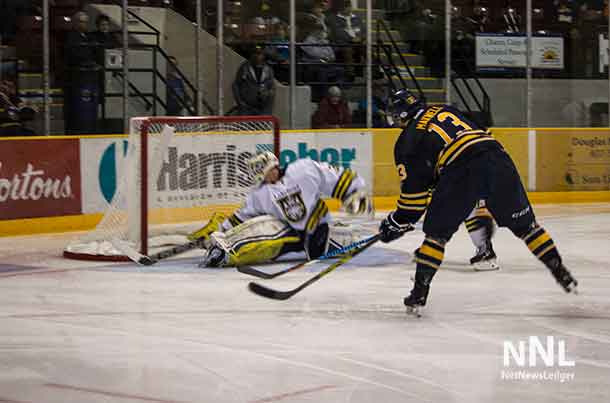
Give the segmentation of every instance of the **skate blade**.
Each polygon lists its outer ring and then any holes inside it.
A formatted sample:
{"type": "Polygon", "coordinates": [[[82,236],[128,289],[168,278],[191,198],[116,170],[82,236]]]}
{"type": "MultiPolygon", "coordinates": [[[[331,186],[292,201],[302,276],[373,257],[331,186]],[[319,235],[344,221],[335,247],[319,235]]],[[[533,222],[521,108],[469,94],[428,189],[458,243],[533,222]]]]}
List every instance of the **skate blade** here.
{"type": "Polygon", "coordinates": [[[421,318],[422,316],[421,308],[418,306],[408,306],[407,305],[406,310],[407,315],[414,316],[418,318],[421,318]]]}
{"type": "Polygon", "coordinates": [[[473,267],[474,271],[495,271],[500,269],[500,267],[498,264],[496,259],[490,259],[490,260],[473,263],[473,267]]]}
{"type": "Polygon", "coordinates": [[[579,295],[579,293],[578,289],[577,284],[572,283],[564,290],[568,293],[571,293],[575,295],[579,295]]]}

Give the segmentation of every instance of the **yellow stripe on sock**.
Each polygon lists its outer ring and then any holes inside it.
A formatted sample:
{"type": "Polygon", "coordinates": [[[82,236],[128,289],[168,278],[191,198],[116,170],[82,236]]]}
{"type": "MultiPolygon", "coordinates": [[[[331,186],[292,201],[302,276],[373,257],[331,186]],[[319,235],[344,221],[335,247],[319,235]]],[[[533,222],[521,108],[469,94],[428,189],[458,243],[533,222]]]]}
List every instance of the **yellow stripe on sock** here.
{"type": "Polygon", "coordinates": [[[441,261],[443,260],[444,254],[443,252],[433,248],[431,246],[423,244],[419,249],[419,253],[430,256],[441,261]]]}

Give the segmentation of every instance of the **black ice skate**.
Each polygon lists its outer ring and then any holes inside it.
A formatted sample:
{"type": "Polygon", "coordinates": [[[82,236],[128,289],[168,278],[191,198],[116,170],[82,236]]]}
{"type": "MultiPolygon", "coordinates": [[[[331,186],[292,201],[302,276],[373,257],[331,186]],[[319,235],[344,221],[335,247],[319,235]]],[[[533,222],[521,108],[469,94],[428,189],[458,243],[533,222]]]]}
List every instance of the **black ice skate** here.
{"type": "Polygon", "coordinates": [[[564,265],[557,259],[553,259],[549,264],[549,268],[552,274],[561,287],[568,293],[572,292],[577,294],[577,287],[578,283],[564,265]]]}
{"type": "Polygon", "coordinates": [[[470,259],[470,264],[473,265],[475,271],[489,271],[498,270],[499,266],[497,262],[497,257],[493,249],[491,242],[488,241],[484,247],[477,249],[476,255],[470,259]]]}
{"type": "Polygon", "coordinates": [[[418,317],[421,317],[421,308],[426,305],[427,296],[429,291],[429,282],[426,284],[418,284],[416,281],[412,290],[409,296],[404,298],[403,302],[407,309],[407,314],[412,314],[418,317]]]}

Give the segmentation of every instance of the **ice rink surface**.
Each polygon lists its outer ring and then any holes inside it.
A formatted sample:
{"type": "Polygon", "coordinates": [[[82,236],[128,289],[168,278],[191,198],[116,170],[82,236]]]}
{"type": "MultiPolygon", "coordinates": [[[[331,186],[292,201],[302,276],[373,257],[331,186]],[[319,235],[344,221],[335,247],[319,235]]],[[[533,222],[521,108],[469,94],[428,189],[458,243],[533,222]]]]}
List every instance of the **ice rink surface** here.
{"type": "MultiPolygon", "coordinates": [[[[58,257],[72,234],[0,238],[0,402],[40,403],[95,402],[292,402],[487,402],[610,402],[610,205],[541,206],[534,208],[541,222],[554,238],[568,268],[580,282],[580,295],[565,295],[545,268],[531,255],[523,243],[502,228],[495,237],[495,247],[502,269],[498,272],[474,272],[467,263],[474,250],[463,227],[447,247],[445,263],[433,281],[428,305],[422,318],[407,317],[401,301],[411,287],[414,264],[410,263],[411,255],[424,236],[417,230],[390,244],[375,246],[286,302],[267,300],[250,293],[246,286],[253,278],[232,270],[197,270],[195,258],[176,259],[146,269],[130,264],[106,264],[69,261],[58,257]],[[504,367],[504,344],[528,341],[531,335],[546,343],[548,335],[554,337],[553,365],[546,367],[539,354],[536,367],[519,367],[514,358],[504,367]],[[512,377],[539,376],[551,379],[506,379],[512,377]]],[[[324,267],[319,266],[267,281],[268,285],[281,289],[291,289],[324,267]]],[[[285,263],[260,267],[271,272],[286,267],[285,263]]]]}

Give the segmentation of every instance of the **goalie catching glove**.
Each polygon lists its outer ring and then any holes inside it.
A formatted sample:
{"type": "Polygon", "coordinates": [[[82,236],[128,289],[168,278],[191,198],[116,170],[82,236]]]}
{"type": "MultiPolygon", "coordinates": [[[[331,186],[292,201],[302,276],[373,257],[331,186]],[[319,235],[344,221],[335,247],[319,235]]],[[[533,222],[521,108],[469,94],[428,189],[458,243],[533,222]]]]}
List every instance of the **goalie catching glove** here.
{"type": "Polygon", "coordinates": [[[363,190],[357,190],[346,196],[342,203],[345,212],[351,215],[372,215],[374,211],[372,200],[370,196],[366,194],[363,190]]]}
{"type": "Polygon", "coordinates": [[[411,223],[401,224],[396,221],[394,217],[394,213],[390,213],[381,223],[379,229],[381,236],[380,240],[385,243],[390,242],[399,238],[407,232],[414,230],[415,228],[411,223]]]}

